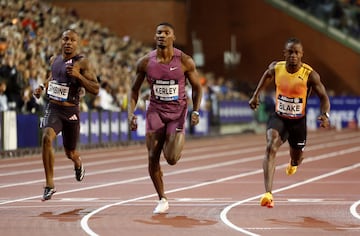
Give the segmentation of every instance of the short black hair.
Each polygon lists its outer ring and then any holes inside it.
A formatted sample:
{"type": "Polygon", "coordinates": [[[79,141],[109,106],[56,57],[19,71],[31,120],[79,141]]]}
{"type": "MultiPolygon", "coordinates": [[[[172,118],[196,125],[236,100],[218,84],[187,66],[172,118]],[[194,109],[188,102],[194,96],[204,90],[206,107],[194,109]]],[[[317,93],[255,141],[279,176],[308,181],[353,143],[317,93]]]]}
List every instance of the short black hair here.
{"type": "Polygon", "coordinates": [[[160,26],[167,26],[171,28],[173,30],[175,30],[174,26],[170,23],[166,22],[162,22],[158,24],[157,27],[160,26]]]}
{"type": "Polygon", "coordinates": [[[286,48],[286,45],[290,43],[295,44],[302,44],[300,40],[297,38],[295,37],[291,37],[286,41],[285,46],[286,48]]]}

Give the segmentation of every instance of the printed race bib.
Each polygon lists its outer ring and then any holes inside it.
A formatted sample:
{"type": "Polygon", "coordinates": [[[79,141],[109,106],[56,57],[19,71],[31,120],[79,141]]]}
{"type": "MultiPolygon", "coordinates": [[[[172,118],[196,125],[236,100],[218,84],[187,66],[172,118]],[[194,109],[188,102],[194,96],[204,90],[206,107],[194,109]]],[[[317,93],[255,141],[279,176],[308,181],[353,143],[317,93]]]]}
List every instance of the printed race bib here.
{"type": "Polygon", "coordinates": [[[299,117],[303,116],[303,106],[304,106],[302,98],[290,98],[285,96],[279,95],[277,99],[277,105],[276,110],[280,115],[284,116],[293,117],[291,118],[299,117]]]}
{"type": "Polygon", "coordinates": [[[156,99],[162,101],[173,101],[178,100],[179,96],[179,87],[176,80],[156,80],[153,85],[153,91],[156,99]]]}
{"type": "Polygon", "coordinates": [[[55,81],[50,81],[48,87],[47,92],[47,96],[48,94],[49,98],[59,101],[67,101],[69,92],[69,87],[65,84],[59,84],[55,81]]]}

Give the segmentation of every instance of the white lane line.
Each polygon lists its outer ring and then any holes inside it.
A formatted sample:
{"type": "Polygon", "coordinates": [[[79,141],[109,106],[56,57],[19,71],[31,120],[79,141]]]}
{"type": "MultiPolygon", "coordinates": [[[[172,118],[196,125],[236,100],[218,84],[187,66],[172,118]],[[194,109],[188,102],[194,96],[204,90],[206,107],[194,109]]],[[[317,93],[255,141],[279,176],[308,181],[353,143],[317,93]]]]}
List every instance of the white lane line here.
{"type": "MultiPolygon", "coordinates": [[[[184,158],[180,161],[183,163],[186,162],[190,162],[196,160],[196,161],[206,159],[213,159],[221,157],[225,155],[239,155],[252,152],[259,151],[265,149],[262,147],[252,148],[243,148],[239,150],[235,150],[231,151],[218,153],[207,150],[212,154],[196,155],[198,156],[184,158]]],[[[136,165],[125,167],[95,171],[86,174],[86,176],[89,176],[101,174],[117,173],[121,171],[133,170],[135,169],[146,168],[148,164],[143,164],[139,165],[136,165]]],[[[357,143],[358,145],[360,139],[349,139],[351,140],[346,140],[331,142],[323,144],[313,145],[306,150],[310,151],[317,150],[325,148],[330,147],[338,146],[351,143],[357,143]]],[[[7,184],[0,185],[0,189],[5,188],[26,185],[45,182],[42,178],[37,180],[27,181],[15,183],[7,184]]],[[[54,179],[55,181],[60,180],[71,179],[75,177],[72,175],[66,175],[68,176],[55,177],[54,179]]],[[[94,163],[94,162],[86,164],[85,163],[85,167],[100,164],[98,163],[105,164],[101,161],[94,163]]],[[[286,155],[288,154],[288,150],[284,151],[278,152],[277,156],[286,155]]],[[[129,160],[138,159],[143,159],[143,156],[138,156],[136,157],[128,158],[129,160]]],[[[59,169],[69,168],[69,166],[64,167],[56,167],[59,169]]],[[[256,157],[257,158],[248,161],[255,161],[260,157],[256,157]]],[[[165,165],[165,161],[160,163],[165,165]]],[[[39,171],[43,172],[43,169],[39,169],[39,171]]],[[[233,164],[240,163],[235,161],[233,164]]],[[[185,170],[181,172],[188,172],[185,170]]],[[[263,158],[262,154],[261,158],[263,158]]]]}
{"type": "MultiPolygon", "coordinates": [[[[253,200],[261,198],[262,194],[255,196],[235,203],[228,206],[221,212],[220,217],[223,222],[231,228],[242,233],[246,235],[254,236],[258,236],[259,235],[249,231],[237,226],[230,221],[227,216],[228,212],[233,208],[240,205],[253,200]]],[[[360,163],[358,163],[353,165],[346,167],[315,177],[309,179],[304,181],[281,188],[278,189],[273,191],[273,193],[281,192],[290,189],[294,188],[313,182],[335,175],[355,169],[360,167],[360,163]]]]}
{"type": "MultiPolygon", "coordinates": [[[[99,235],[92,230],[91,229],[88,224],[88,220],[94,215],[108,208],[124,204],[157,196],[156,194],[150,194],[152,195],[147,195],[136,198],[126,200],[116,203],[106,205],[91,212],[82,218],[81,222],[81,226],[86,233],[92,236],[96,236],[99,235]]],[[[252,175],[263,173],[262,168],[257,170],[253,171],[230,176],[202,183],[191,185],[186,187],[178,188],[171,190],[165,192],[167,193],[171,193],[188,190],[205,186],[228,181],[252,175]]],[[[360,147],[354,147],[354,148],[326,154],[314,157],[310,157],[306,159],[306,162],[311,162],[323,159],[334,157],[338,157],[342,155],[354,152],[360,151],[360,147]]],[[[226,219],[226,214],[232,207],[228,207],[224,208],[229,210],[223,210],[220,216],[225,224],[226,224],[230,227],[235,229],[240,232],[248,232],[234,225],[226,219]]],[[[325,177],[314,177],[314,178],[286,187],[273,191],[274,193],[297,187],[298,186],[306,184],[325,177]]],[[[247,202],[254,200],[262,196],[260,195],[253,197],[244,200],[229,206],[236,206],[241,204],[247,202]]],[[[354,168],[348,167],[329,173],[341,173],[343,169],[352,169],[354,168]]],[[[276,167],[279,168],[283,168],[287,166],[287,163],[276,167]]],[[[320,176],[329,176],[332,175],[328,173],[320,176]]],[[[354,165],[356,169],[360,164],[360,163],[354,165]]]]}
{"type": "Polygon", "coordinates": [[[360,200],[356,202],[350,207],[350,211],[352,215],[356,218],[360,220],[360,214],[356,211],[358,210],[356,210],[359,205],[360,205],[360,200]]]}
{"type": "MultiPolygon", "coordinates": [[[[118,158],[110,160],[88,161],[94,158],[99,158],[101,150],[97,153],[85,154],[86,166],[93,166],[105,164],[111,164],[129,161],[143,160],[145,154],[147,155],[145,151],[141,154],[134,156],[134,150],[128,150],[122,149],[121,154],[122,158],[118,158]],[[129,155],[132,157],[125,157],[129,155]]],[[[338,134],[334,136],[331,136],[333,141],[335,139],[336,141],[324,143],[323,139],[318,145],[314,142],[312,146],[306,150],[315,150],[323,148],[326,146],[331,147],[345,144],[354,143],[358,143],[360,139],[359,135],[356,133],[351,135],[347,134],[338,134]],[[346,140],[338,140],[343,137],[346,140]]],[[[192,149],[188,147],[184,151],[184,155],[190,156],[195,153],[204,152],[212,153],[211,148],[217,151],[224,150],[229,150],[229,148],[233,148],[235,144],[228,144],[226,145],[222,144],[218,146],[214,145],[192,149]]],[[[13,171],[9,171],[2,173],[0,173],[0,177],[16,175],[23,174],[43,172],[43,167],[39,168],[27,170],[13,171]]],[[[265,150],[257,145],[254,147],[249,147],[254,143],[246,143],[242,142],[241,146],[236,146],[236,148],[240,149],[242,153],[246,153],[265,150]]],[[[40,164],[39,160],[34,160],[32,157],[30,161],[25,161],[21,163],[5,164],[0,165],[0,168],[4,168],[8,169],[12,167],[16,167],[21,166],[40,164]]],[[[56,161],[59,162],[56,169],[58,170],[63,169],[68,169],[71,165],[66,158],[60,158],[56,161]],[[61,163],[63,163],[62,165],[58,165],[61,163]]],[[[112,151],[104,151],[107,156],[111,155],[115,153],[114,155],[119,155],[118,151],[112,151]]],[[[182,161],[191,161],[198,158],[188,158],[182,161]]],[[[317,141],[316,136],[312,136],[315,140],[313,141],[317,141]]],[[[209,158],[204,156],[203,159],[209,158]]]]}
{"type": "MultiPolygon", "coordinates": [[[[235,161],[230,161],[221,163],[213,164],[205,166],[179,170],[164,174],[164,176],[168,176],[185,173],[214,168],[242,163],[258,160],[263,158],[263,155],[257,155],[259,156],[248,157],[244,157],[235,161]]],[[[140,181],[148,180],[150,178],[147,176],[131,179],[113,182],[81,188],[74,189],[60,192],[57,192],[56,195],[58,195],[76,192],[108,187],[116,185],[125,184],[140,181]]],[[[314,161],[332,157],[336,157],[342,154],[360,151],[360,147],[353,148],[338,152],[333,152],[329,154],[326,154],[315,157],[310,157],[305,159],[304,162],[314,161]]],[[[17,199],[0,202],[0,205],[3,205],[18,202],[35,199],[41,199],[42,195],[35,196],[17,199]]],[[[138,165],[134,166],[112,169],[113,170],[106,170],[109,172],[117,172],[123,170],[127,170],[131,169],[140,168],[140,166],[144,168],[147,165],[138,165]]],[[[10,187],[25,184],[31,184],[36,183],[43,182],[43,179],[39,180],[29,181],[28,182],[9,185],[0,186],[0,188],[10,187]]],[[[215,154],[208,154],[192,158],[187,158],[182,161],[189,161],[189,159],[193,159],[197,160],[201,159],[205,157],[212,158],[220,155],[217,153],[215,154]]],[[[73,178],[73,175],[66,176],[55,178],[55,180],[73,178]]],[[[276,155],[287,155],[288,151],[281,151],[276,155]]],[[[97,172],[93,172],[86,175],[93,175],[97,174],[97,172]]],[[[285,167],[287,164],[282,165],[276,168],[281,168],[285,167]]],[[[321,145],[317,145],[320,146],[313,149],[320,148],[321,145]]],[[[237,151],[236,153],[241,153],[241,151],[237,151]]],[[[100,171],[98,172],[102,173],[105,171],[100,171]]],[[[229,152],[234,153],[234,151],[229,152]]],[[[165,162],[162,162],[163,165],[165,162]]],[[[256,174],[257,173],[251,173],[256,174]]]]}

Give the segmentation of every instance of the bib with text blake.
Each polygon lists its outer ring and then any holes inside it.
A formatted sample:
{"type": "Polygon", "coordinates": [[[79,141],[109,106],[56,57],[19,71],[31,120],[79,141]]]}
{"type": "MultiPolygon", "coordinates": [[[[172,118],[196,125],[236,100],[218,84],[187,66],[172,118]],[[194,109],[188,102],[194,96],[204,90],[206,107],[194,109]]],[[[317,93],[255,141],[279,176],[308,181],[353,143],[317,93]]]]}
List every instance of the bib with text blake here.
{"type": "Polygon", "coordinates": [[[301,98],[290,98],[285,96],[279,95],[277,98],[277,105],[276,109],[278,113],[278,114],[289,117],[294,118],[298,117],[302,117],[303,115],[302,113],[304,104],[303,103],[303,99],[301,98]]]}

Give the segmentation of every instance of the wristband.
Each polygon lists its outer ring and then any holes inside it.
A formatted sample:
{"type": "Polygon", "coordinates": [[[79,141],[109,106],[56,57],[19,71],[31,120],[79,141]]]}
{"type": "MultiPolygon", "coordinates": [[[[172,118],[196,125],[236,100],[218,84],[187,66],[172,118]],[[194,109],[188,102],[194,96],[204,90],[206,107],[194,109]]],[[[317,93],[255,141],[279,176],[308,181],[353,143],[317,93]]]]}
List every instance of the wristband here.
{"type": "Polygon", "coordinates": [[[192,111],[192,114],[196,114],[194,115],[199,116],[200,115],[198,111],[192,111]]]}
{"type": "Polygon", "coordinates": [[[324,112],[323,115],[327,118],[331,117],[330,116],[328,112],[324,112]]]}

